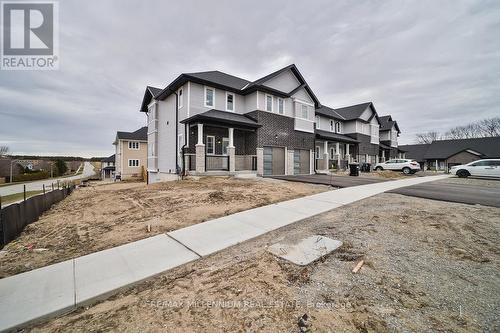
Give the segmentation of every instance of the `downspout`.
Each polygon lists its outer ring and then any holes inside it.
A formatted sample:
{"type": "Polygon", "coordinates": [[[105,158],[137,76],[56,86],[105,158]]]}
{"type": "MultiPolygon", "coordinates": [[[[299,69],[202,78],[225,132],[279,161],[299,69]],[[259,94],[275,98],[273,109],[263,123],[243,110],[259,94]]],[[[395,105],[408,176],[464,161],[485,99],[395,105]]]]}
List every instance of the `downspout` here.
{"type": "Polygon", "coordinates": [[[188,143],[187,136],[187,130],[189,126],[189,123],[185,124],[184,125],[184,142],[185,142],[182,148],[182,157],[183,165],[181,179],[184,179],[184,176],[186,176],[186,171],[185,154],[185,150],[187,147],[187,141],[188,143]]]}

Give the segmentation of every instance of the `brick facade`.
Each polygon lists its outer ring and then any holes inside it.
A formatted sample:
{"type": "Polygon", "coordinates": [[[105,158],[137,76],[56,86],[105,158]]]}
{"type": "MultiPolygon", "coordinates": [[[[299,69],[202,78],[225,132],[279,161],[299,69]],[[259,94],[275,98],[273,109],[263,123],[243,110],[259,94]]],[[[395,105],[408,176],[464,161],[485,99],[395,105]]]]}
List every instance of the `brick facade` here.
{"type": "Polygon", "coordinates": [[[246,114],[259,121],[257,122],[263,126],[257,129],[257,147],[270,146],[275,146],[286,147],[290,149],[301,149],[314,150],[315,133],[303,132],[294,130],[295,123],[294,118],[289,117],[265,111],[259,111],[257,110],[246,114]]]}

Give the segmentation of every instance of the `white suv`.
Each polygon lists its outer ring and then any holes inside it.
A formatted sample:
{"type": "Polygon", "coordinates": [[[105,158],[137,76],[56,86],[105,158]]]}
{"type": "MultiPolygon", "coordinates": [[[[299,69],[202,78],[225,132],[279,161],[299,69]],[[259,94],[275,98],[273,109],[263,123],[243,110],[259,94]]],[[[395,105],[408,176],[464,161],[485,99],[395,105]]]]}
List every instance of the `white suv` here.
{"type": "Polygon", "coordinates": [[[454,166],[450,168],[450,173],[459,177],[464,178],[471,176],[488,177],[500,177],[500,159],[487,159],[483,160],[477,160],[464,165],[454,166]]]}
{"type": "Polygon", "coordinates": [[[420,167],[419,163],[414,160],[408,159],[392,159],[385,162],[376,164],[374,170],[378,171],[385,170],[394,170],[398,171],[401,170],[405,174],[411,174],[420,171],[420,167]]]}

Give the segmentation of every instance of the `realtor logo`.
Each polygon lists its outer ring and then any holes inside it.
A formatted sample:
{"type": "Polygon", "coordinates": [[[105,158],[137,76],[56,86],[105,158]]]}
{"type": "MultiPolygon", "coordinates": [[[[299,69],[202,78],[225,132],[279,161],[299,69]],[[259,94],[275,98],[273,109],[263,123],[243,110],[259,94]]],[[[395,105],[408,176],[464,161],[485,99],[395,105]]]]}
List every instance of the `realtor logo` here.
{"type": "Polygon", "coordinates": [[[39,2],[15,1],[1,1],[2,39],[1,66],[1,70],[51,70],[58,69],[58,65],[59,61],[58,56],[59,37],[58,30],[58,3],[49,1],[39,2]]]}

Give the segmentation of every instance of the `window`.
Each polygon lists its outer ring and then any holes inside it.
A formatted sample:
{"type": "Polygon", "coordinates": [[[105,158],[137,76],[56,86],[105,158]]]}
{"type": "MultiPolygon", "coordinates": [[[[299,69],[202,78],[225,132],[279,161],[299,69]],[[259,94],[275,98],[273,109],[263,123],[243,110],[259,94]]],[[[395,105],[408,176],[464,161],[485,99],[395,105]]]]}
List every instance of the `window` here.
{"type": "Polygon", "coordinates": [[[280,114],[284,114],[284,100],[282,98],[278,98],[278,113],[280,114]]]}
{"type": "Polygon", "coordinates": [[[320,118],[321,117],[317,116],[315,118],[315,127],[316,129],[320,129],[320,118]]]}
{"type": "Polygon", "coordinates": [[[222,153],[223,155],[227,155],[228,154],[227,149],[227,148],[229,145],[229,138],[224,137],[222,140],[222,153]]]}
{"type": "Polygon", "coordinates": [[[183,90],[181,87],[178,91],[178,107],[181,108],[183,107],[183,90]]]}
{"type": "Polygon", "coordinates": [[[333,132],[334,132],[334,121],[332,120],[330,120],[330,131],[333,132]]]}
{"type": "Polygon", "coordinates": [[[139,150],[140,148],[140,143],[136,141],[129,141],[128,144],[128,148],[132,150],[139,150]]]}
{"type": "Polygon", "coordinates": [[[320,148],[321,147],[317,146],[315,148],[315,158],[318,159],[320,158],[320,148]]]}
{"type": "Polygon", "coordinates": [[[340,122],[336,122],[335,127],[336,125],[336,133],[341,133],[342,131],[341,124],[340,122]]]}
{"type": "Polygon", "coordinates": [[[266,95],[266,111],[268,111],[272,112],[273,110],[273,97],[270,95],[266,95]]]}
{"type": "Polygon", "coordinates": [[[235,97],[234,94],[226,92],[226,111],[234,111],[234,101],[235,97]]]}
{"type": "Polygon", "coordinates": [[[472,166],[487,166],[494,165],[489,162],[491,161],[482,160],[484,161],[479,161],[472,164],[472,166]]]}
{"type": "Polygon", "coordinates": [[[308,119],[308,108],[307,106],[302,104],[301,107],[302,114],[302,118],[307,119],[308,119]]]}
{"type": "Polygon", "coordinates": [[[206,153],[210,155],[214,155],[215,153],[215,136],[207,136],[206,139],[206,153]]]}
{"type": "Polygon", "coordinates": [[[208,107],[214,107],[215,92],[214,89],[207,87],[205,87],[205,106],[208,107]]]}
{"type": "Polygon", "coordinates": [[[129,159],[128,162],[128,166],[131,167],[139,167],[139,160],[137,159],[129,159]]]}

